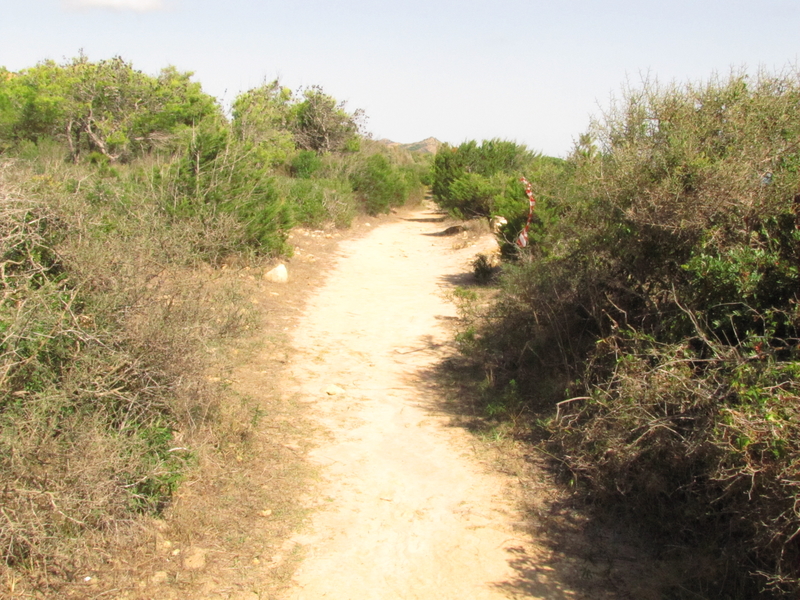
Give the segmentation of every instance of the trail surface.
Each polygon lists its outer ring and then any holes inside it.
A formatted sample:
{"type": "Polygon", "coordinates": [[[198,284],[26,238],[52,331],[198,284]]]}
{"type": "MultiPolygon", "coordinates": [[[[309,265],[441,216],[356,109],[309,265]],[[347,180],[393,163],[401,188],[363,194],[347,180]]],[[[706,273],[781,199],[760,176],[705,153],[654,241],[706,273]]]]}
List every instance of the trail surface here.
{"type": "MultiPolygon", "coordinates": [[[[287,600],[347,600],[430,599],[571,598],[576,596],[541,572],[521,589],[513,583],[519,576],[514,565],[529,564],[536,546],[513,526],[521,517],[516,513],[512,483],[483,464],[474,452],[469,434],[451,426],[436,407],[441,400],[425,374],[427,366],[440,359],[452,334],[447,323],[457,315],[447,295],[459,277],[470,271],[469,261],[485,247],[471,245],[458,250],[457,238],[438,235],[445,227],[432,212],[422,211],[383,225],[362,238],[343,242],[333,271],[319,279],[324,282],[312,296],[293,334],[293,376],[300,399],[311,404],[312,419],[319,425],[315,447],[309,455],[322,474],[313,502],[311,522],[291,543],[301,545],[305,557],[286,596],[287,600]]],[[[488,234],[480,243],[485,246],[495,243],[488,234]]]]}

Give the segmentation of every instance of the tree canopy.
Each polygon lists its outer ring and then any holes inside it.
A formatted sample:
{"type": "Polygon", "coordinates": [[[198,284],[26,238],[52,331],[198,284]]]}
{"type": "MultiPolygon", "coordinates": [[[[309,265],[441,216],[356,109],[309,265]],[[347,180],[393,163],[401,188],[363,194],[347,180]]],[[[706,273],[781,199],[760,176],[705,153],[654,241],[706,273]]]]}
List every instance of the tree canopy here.
{"type": "Polygon", "coordinates": [[[62,65],[49,60],[15,74],[5,71],[0,81],[0,137],[6,140],[25,140],[36,141],[45,136],[65,140],[74,161],[84,151],[99,153],[109,160],[124,160],[156,146],[183,128],[192,126],[208,116],[220,113],[220,108],[214,98],[202,92],[200,84],[191,81],[192,73],[183,73],[172,67],[164,68],[158,77],[149,76],[135,69],[120,57],[92,62],[82,55],[62,65]]]}
{"type": "Polygon", "coordinates": [[[312,86],[303,92],[304,100],[296,104],[293,108],[292,128],[297,146],[305,150],[312,150],[320,154],[358,149],[358,137],[361,132],[364,115],[362,110],[356,110],[351,114],[345,111],[345,104],[324,93],[320,86],[312,86]]]}

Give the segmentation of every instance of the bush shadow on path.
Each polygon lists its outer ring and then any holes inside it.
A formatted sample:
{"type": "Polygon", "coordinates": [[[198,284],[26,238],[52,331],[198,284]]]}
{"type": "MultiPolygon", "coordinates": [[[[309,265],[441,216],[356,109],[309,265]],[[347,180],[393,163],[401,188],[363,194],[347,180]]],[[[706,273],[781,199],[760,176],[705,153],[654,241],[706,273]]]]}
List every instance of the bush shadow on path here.
{"type": "MultiPolygon", "coordinates": [[[[687,599],[704,597],[680,587],[678,573],[692,566],[665,556],[656,556],[655,544],[645,544],[641,533],[621,515],[603,514],[593,509],[588,500],[571,486],[563,465],[542,446],[545,431],[530,424],[548,415],[526,415],[524,425],[517,426],[486,416],[486,375],[481,367],[458,353],[455,343],[431,344],[421,340],[419,346],[439,356],[432,366],[418,369],[413,375],[414,383],[421,391],[422,407],[431,414],[449,417],[450,426],[467,430],[474,435],[476,449],[494,469],[518,481],[518,500],[524,519],[514,525],[521,539],[530,538],[532,544],[521,543],[508,548],[508,562],[516,575],[511,579],[493,584],[513,598],[564,598],[653,600],[662,598],[687,599]]],[[[485,289],[469,271],[440,277],[444,288],[485,289]]],[[[454,324],[459,320],[452,317],[436,317],[454,324]]]]}

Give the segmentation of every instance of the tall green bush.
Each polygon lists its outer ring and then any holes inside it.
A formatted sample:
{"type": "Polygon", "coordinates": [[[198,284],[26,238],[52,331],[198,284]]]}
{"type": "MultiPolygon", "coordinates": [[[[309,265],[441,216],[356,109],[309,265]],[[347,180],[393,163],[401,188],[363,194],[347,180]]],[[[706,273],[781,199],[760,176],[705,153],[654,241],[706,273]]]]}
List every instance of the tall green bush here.
{"type": "Polygon", "coordinates": [[[367,213],[373,215],[389,212],[390,208],[403,205],[409,193],[411,187],[399,169],[391,164],[384,154],[377,153],[370,156],[351,174],[350,178],[354,189],[360,198],[367,213]]]}
{"type": "Polygon", "coordinates": [[[543,156],[530,151],[526,147],[512,142],[494,139],[478,143],[474,141],[466,142],[457,147],[441,146],[434,159],[430,174],[433,197],[441,207],[460,217],[481,217],[502,216],[508,221],[500,233],[499,240],[506,256],[514,256],[514,240],[527,220],[529,203],[523,187],[519,180],[523,175],[533,184],[538,204],[533,236],[535,236],[542,220],[549,220],[554,216],[557,204],[556,195],[563,186],[564,160],[543,156]]]}
{"type": "Polygon", "coordinates": [[[288,204],[291,208],[294,221],[300,224],[310,227],[321,227],[331,223],[337,227],[348,227],[356,213],[357,208],[355,198],[351,187],[348,182],[334,179],[283,179],[279,184],[288,204]]]}
{"type": "Polygon", "coordinates": [[[295,146],[291,130],[291,115],[293,97],[291,91],[280,85],[279,81],[276,80],[240,94],[235,100],[232,106],[232,130],[238,141],[254,146],[256,151],[267,166],[274,167],[285,163],[294,151],[295,146]]]}
{"type": "Polygon", "coordinates": [[[167,178],[168,182],[161,182],[163,205],[174,218],[200,217],[213,220],[223,215],[231,215],[241,224],[238,236],[229,240],[228,250],[234,252],[250,249],[260,253],[287,253],[286,238],[293,223],[291,209],[278,191],[275,178],[256,147],[251,144],[234,140],[225,121],[208,119],[190,133],[191,138],[181,157],[158,178],[167,178]]]}
{"type": "Polygon", "coordinates": [[[298,153],[291,161],[291,172],[293,176],[302,179],[308,179],[317,171],[322,167],[322,160],[315,152],[306,150],[298,153]]]}
{"type": "Polygon", "coordinates": [[[484,141],[479,145],[476,141],[468,141],[457,147],[452,147],[446,144],[441,147],[435,156],[432,168],[432,191],[434,199],[445,208],[455,210],[464,215],[476,215],[489,216],[493,208],[492,198],[500,192],[496,181],[489,181],[496,176],[519,176],[531,163],[535,155],[526,148],[509,141],[495,139],[484,141]]]}
{"type": "Polygon", "coordinates": [[[215,100],[202,92],[200,84],[190,81],[191,73],[182,73],[171,67],[164,68],[158,77],[146,76],[119,57],[93,62],[82,55],[62,65],[49,61],[14,74],[6,73],[0,79],[0,135],[8,142],[27,140],[36,142],[44,137],[56,138],[66,143],[74,161],[84,152],[96,152],[111,160],[126,160],[167,143],[169,137],[220,112],[215,100]]]}
{"type": "Polygon", "coordinates": [[[318,86],[313,86],[303,91],[303,100],[293,105],[291,126],[297,146],[301,149],[314,151],[320,154],[331,152],[350,152],[357,151],[359,147],[359,140],[363,119],[363,111],[358,109],[352,113],[345,111],[345,102],[337,102],[336,99],[327,94],[318,86]]]}

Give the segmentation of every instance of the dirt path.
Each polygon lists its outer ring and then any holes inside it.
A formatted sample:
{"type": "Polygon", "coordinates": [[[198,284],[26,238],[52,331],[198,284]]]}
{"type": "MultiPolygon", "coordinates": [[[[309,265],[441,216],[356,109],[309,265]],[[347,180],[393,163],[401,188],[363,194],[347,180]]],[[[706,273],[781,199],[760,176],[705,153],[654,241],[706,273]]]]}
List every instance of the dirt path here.
{"type": "MultiPolygon", "coordinates": [[[[435,392],[423,374],[425,368],[440,358],[452,333],[447,326],[456,309],[446,298],[454,279],[470,270],[469,262],[482,247],[454,248],[454,238],[437,235],[444,227],[430,211],[423,211],[384,225],[359,239],[342,242],[339,259],[323,285],[311,298],[292,336],[295,355],[292,370],[300,400],[310,404],[312,418],[319,426],[316,444],[309,457],[322,470],[310,525],[291,541],[302,546],[305,556],[286,600],[452,599],[541,598],[555,599],[576,597],[542,572],[522,590],[512,583],[519,577],[513,565],[528,562],[537,549],[513,525],[522,518],[515,511],[515,494],[508,479],[490,471],[475,455],[469,433],[448,426],[448,419],[437,412],[435,392]]],[[[487,235],[480,244],[491,245],[494,241],[487,235]]]]}
{"type": "Polygon", "coordinates": [[[253,336],[226,351],[210,376],[231,386],[224,409],[230,412],[228,439],[242,439],[241,445],[228,444],[206,458],[200,469],[182,486],[164,520],[154,521],[150,535],[69,597],[95,599],[111,597],[135,600],[448,600],[539,599],[558,600],[657,600],[677,570],[664,561],[647,559],[648,542],[623,531],[616,519],[604,522],[584,513],[574,495],[555,483],[538,451],[520,440],[482,441],[455,424],[466,404],[445,399],[442,382],[430,375],[452,351],[454,308],[447,296],[458,282],[468,283],[474,255],[494,248],[493,237],[440,236],[447,225],[437,213],[423,210],[366,224],[361,220],[343,242],[337,232],[295,230],[289,284],[264,282],[248,267],[232,273],[252,295],[250,301],[261,307],[263,319],[253,336]],[[320,475],[312,482],[309,461],[320,475]]]}

